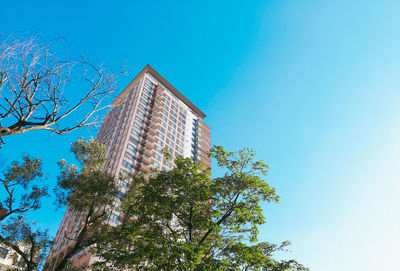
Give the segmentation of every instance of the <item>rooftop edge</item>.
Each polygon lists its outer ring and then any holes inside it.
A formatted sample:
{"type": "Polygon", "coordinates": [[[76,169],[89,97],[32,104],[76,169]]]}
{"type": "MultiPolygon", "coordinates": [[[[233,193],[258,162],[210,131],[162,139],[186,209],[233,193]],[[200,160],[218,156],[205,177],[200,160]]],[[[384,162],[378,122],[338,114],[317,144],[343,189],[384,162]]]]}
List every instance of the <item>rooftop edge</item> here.
{"type": "Polygon", "coordinates": [[[191,102],[179,91],[173,86],[163,77],[155,70],[148,64],[142,69],[142,70],[120,94],[116,97],[112,103],[114,105],[117,103],[134,84],[136,80],[142,76],[143,74],[148,73],[152,75],[154,77],[176,96],[180,99],[191,109],[195,112],[203,119],[207,116],[198,108],[191,102]]]}

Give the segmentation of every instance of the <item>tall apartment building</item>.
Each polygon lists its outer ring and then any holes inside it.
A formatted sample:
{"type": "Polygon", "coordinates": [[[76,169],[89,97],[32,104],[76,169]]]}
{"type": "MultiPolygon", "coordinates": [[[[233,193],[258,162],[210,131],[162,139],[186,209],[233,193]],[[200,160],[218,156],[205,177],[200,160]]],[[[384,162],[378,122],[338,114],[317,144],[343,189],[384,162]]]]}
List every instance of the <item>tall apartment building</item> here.
{"type": "MultiPolygon", "coordinates": [[[[167,148],[174,157],[180,156],[189,157],[196,161],[203,162],[210,167],[210,159],[207,155],[210,149],[210,129],[202,120],[207,116],[194,105],[157,72],[148,64],[113,102],[113,107],[105,117],[99,130],[96,139],[108,148],[108,158],[106,164],[106,169],[117,176],[121,171],[149,173],[151,168],[172,169],[172,163],[163,157],[163,149],[167,148]]],[[[47,261],[44,270],[52,270],[57,261],[72,243],[70,234],[80,226],[80,220],[71,209],[67,208],[57,233],[47,261]]],[[[95,261],[95,257],[90,255],[89,251],[82,251],[74,257],[74,263],[79,266],[95,261]]],[[[109,221],[110,225],[118,225],[121,215],[115,210],[110,213],[109,221]]],[[[121,196],[129,187],[129,183],[119,184],[121,196]]]]}

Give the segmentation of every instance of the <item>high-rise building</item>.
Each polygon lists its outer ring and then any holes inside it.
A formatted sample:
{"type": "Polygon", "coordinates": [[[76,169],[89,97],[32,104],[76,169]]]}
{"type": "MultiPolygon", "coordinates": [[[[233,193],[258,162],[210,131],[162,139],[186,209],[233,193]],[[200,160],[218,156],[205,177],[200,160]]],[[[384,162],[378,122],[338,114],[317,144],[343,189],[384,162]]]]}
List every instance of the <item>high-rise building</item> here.
{"type": "MultiPolygon", "coordinates": [[[[148,173],[152,168],[169,169],[173,168],[171,162],[163,157],[163,151],[166,147],[174,157],[180,156],[189,157],[196,161],[203,162],[210,167],[210,159],[207,155],[210,149],[210,129],[202,120],[207,116],[157,72],[148,64],[114,101],[112,109],[106,115],[95,139],[107,146],[108,154],[106,169],[116,176],[122,171],[148,173]]],[[[47,261],[44,270],[52,270],[55,264],[72,244],[73,236],[68,237],[74,230],[79,227],[80,221],[71,209],[67,208],[57,233],[47,261]]],[[[89,264],[96,259],[86,250],[74,255],[74,264],[79,265],[89,264]]],[[[109,219],[109,225],[118,225],[121,215],[116,211],[111,211],[109,219]]],[[[119,185],[122,196],[129,187],[129,183],[119,185]]]]}

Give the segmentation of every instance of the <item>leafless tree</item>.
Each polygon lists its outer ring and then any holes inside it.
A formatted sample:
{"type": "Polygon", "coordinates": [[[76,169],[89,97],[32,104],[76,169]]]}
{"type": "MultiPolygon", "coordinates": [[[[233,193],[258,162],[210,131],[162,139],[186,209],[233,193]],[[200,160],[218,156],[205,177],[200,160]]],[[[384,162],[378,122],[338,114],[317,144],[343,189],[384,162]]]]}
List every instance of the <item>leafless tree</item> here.
{"type": "Polygon", "coordinates": [[[13,36],[0,41],[0,148],[4,141],[5,136],[19,134],[34,130],[43,129],[59,134],[70,132],[80,127],[96,124],[95,113],[105,108],[104,99],[114,92],[116,75],[110,73],[103,67],[92,64],[83,57],[69,59],[64,53],[62,58],[57,56],[53,43],[46,43],[37,37],[23,38],[19,39],[13,36]]]}

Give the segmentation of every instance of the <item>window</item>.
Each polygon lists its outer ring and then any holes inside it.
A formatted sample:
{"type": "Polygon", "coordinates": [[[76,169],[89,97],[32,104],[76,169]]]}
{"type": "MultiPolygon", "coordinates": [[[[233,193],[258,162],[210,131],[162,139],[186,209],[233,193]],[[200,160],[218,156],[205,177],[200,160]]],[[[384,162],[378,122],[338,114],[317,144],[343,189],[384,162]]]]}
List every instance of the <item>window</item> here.
{"type": "Polygon", "coordinates": [[[142,126],[135,122],[133,125],[133,126],[139,130],[142,130],[142,126]]]}
{"type": "Polygon", "coordinates": [[[146,108],[148,105],[148,103],[145,99],[141,98],[140,97],[140,101],[146,108]]]}
{"type": "Polygon", "coordinates": [[[132,129],[132,134],[138,137],[139,138],[141,134],[137,131],[132,129]]]}
{"type": "Polygon", "coordinates": [[[75,225],[75,229],[79,229],[78,228],[80,225],[81,221],[77,221],[79,222],[75,225]]]}
{"type": "Polygon", "coordinates": [[[150,96],[151,96],[151,87],[146,86],[148,87],[144,89],[144,93],[145,93],[150,96]]]}
{"type": "Polygon", "coordinates": [[[183,141],[184,139],[183,135],[182,135],[178,133],[177,136],[179,139],[183,141]]]}
{"type": "Polygon", "coordinates": [[[181,148],[177,147],[177,150],[180,155],[184,154],[183,153],[183,150],[181,148]]]}
{"type": "Polygon", "coordinates": [[[144,92],[142,93],[142,97],[143,97],[148,100],[150,98],[149,95],[144,92]]]}
{"type": "Polygon", "coordinates": [[[120,220],[120,217],[117,215],[113,213],[112,213],[110,217],[110,221],[114,223],[115,224],[119,224],[120,220]]]}
{"type": "Polygon", "coordinates": [[[150,81],[147,79],[146,78],[145,84],[144,84],[146,88],[152,89],[152,88],[154,84],[150,81]]]}
{"type": "Polygon", "coordinates": [[[123,166],[128,169],[131,170],[135,167],[130,163],[125,160],[123,160],[122,165],[123,166]]]}
{"type": "Polygon", "coordinates": [[[138,140],[135,138],[131,136],[130,135],[129,141],[136,145],[139,144],[139,140],[138,140]]]}
{"type": "Polygon", "coordinates": [[[144,111],[147,111],[145,106],[143,104],[139,103],[138,107],[144,111]]]}
{"type": "Polygon", "coordinates": [[[144,121],[141,117],[137,116],[136,115],[135,119],[137,122],[138,123],[140,124],[138,125],[144,124],[144,121]]]}
{"type": "Polygon", "coordinates": [[[0,259],[4,259],[6,258],[8,253],[8,249],[6,249],[2,247],[0,247],[0,259]]]}
{"type": "Polygon", "coordinates": [[[137,147],[136,149],[133,145],[129,144],[127,145],[127,149],[134,153],[138,152],[137,151],[137,147]]]}
{"type": "Polygon", "coordinates": [[[125,152],[125,157],[131,160],[135,160],[135,156],[127,152],[125,152]]]}
{"type": "Polygon", "coordinates": [[[118,196],[119,198],[123,198],[125,195],[126,194],[121,191],[118,191],[118,196]]]}

